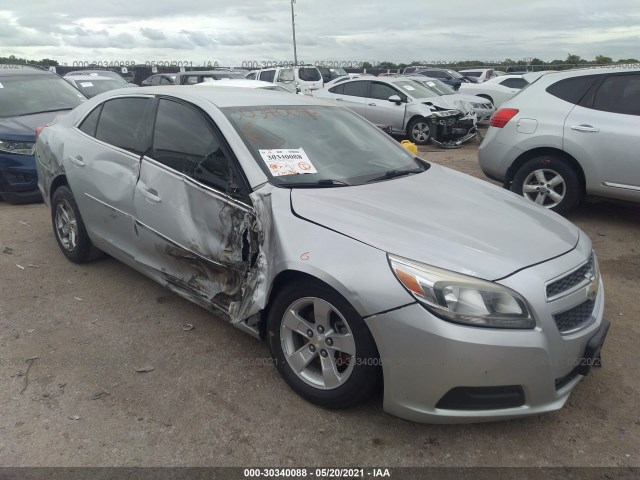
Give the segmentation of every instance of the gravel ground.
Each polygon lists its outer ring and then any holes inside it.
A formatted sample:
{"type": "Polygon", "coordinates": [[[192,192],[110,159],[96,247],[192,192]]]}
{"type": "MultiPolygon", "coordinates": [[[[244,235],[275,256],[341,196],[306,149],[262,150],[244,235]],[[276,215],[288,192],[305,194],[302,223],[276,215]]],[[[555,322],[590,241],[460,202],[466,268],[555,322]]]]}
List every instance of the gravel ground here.
{"type": "MultiPolygon", "coordinates": [[[[43,204],[12,206],[0,202],[0,382],[0,466],[293,466],[310,465],[341,466],[640,466],[640,381],[638,305],[640,270],[640,207],[604,202],[582,204],[569,218],[590,234],[599,257],[607,291],[606,317],[613,322],[603,353],[603,368],[594,370],[575,390],[566,406],[559,412],[512,421],[470,425],[418,425],[384,414],[380,397],[363,406],[344,411],[329,411],[313,406],[292,393],[269,363],[269,347],[215,318],[212,314],[178,297],[112,258],[80,266],[68,262],[58,249],[52,233],[49,212],[43,204]],[[184,331],[184,323],[195,327],[184,331]]],[[[477,164],[475,143],[458,150],[423,149],[422,154],[432,161],[483,178],[477,164]]]]}

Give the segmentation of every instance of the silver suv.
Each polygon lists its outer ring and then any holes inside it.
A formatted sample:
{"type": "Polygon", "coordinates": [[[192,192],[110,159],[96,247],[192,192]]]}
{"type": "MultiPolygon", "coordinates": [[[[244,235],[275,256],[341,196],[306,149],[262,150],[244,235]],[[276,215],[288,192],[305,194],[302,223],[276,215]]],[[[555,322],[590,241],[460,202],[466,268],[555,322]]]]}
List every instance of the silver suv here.
{"type": "Polygon", "coordinates": [[[629,68],[619,67],[575,70],[544,75],[505,104],[493,116],[490,127],[479,150],[480,167],[488,177],[503,182],[504,186],[536,203],[559,213],[566,213],[576,206],[585,194],[629,201],[640,202],[640,76],[640,64],[629,68]]]}

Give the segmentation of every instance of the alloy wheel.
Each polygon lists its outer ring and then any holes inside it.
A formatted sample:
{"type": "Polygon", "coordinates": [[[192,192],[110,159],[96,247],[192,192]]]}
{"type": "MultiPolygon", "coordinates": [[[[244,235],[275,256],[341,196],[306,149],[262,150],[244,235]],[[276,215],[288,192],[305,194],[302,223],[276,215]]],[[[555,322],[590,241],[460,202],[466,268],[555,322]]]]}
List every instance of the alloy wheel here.
{"type": "Polygon", "coordinates": [[[548,169],[539,169],[530,173],[524,180],[522,191],[525,198],[547,208],[553,208],[560,204],[564,199],[567,192],[566,183],[562,176],[556,171],[548,169]]]}

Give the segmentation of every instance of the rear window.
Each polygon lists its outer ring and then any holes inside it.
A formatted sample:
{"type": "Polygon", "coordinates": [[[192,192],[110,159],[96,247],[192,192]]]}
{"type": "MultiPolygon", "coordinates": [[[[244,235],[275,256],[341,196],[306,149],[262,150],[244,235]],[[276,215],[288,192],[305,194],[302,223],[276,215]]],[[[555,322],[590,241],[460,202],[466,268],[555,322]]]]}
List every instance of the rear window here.
{"type": "Polygon", "coordinates": [[[71,110],[87,99],[86,97],[66,81],[54,74],[39,74],[35,75],[26,75],[4,76],[0,77],[0,118],[4,118],[27,115],[45,112],[63,110],[71,110]]]}
{"type": "Polygon", "coordinates": [[[571,103],[576,104],[582,99],[597,78],[597,76],[582,76],[578,77],[561,80],[547,87],[546,91],[552,95],[571,103]]]}
{"type": "Polygon", "coordinates": [[[97,79],[81,80],[75,79],[76,87],[88,97],[92,97],[101,93],[111,90],[115,89],[122,88],[122,83],[115,80],[110,79],[106,79],[96,80],[97,79]]]}
{"type": "Polygon", "coordinates": [[[521,89],[528,85],[529,83],[523,78],[509,78],[500,82],[500,84],[508,88],[521,89]]]}
{"type": "Polygon", "coordinates": [[[322,77],[320,73],[317,68],[313,67],[300,67],[298,70],[298,78],[303,81],[320,81],[322,77]]]}

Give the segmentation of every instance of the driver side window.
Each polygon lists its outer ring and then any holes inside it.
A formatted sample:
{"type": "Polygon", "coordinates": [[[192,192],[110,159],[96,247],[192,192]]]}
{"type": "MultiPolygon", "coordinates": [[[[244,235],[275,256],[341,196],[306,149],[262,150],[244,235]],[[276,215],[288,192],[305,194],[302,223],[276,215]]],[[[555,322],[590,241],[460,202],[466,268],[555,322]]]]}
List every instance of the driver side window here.
{"type": "Polygon", "coordinates": [[[383,83],[375,82],[371,82],[370,98],[382,100],[388,100],[390,96],[396,95],[400,97],[403,102],[406,102],[406,96],[389,85],[383,83]]]}
{"type": "Polygon", "coordinates": [[[202,114],[195,109],[181,103],[165,99],[160,99],[158,107],[155,126],[152,152],[149,156],[161,163],[203,184],[223,192],[227,191],[229,172],[229,162],[221,147],[219,139],[202,114]]]}

